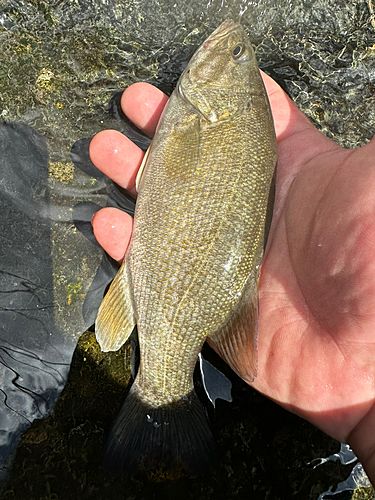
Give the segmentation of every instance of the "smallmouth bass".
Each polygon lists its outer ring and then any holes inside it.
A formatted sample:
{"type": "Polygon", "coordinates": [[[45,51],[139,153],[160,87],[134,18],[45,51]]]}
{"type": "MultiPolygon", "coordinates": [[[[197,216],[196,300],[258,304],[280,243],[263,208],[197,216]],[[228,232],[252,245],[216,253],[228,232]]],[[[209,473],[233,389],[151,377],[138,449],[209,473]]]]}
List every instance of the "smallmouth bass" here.
{"type": "Polygon", "coordinates": [[[137,178],[138,199],[136,205],[133,235],[123,263],[100,307],[96,324],[96,337],[103,351],[118,350],[137,325],[140,348],[139,371],[108,439],[105,454],[105,465],[121,474],[132,473],[139,468],[155,467],[203,470],[211,467],[215,460],[215,444],[203,408],[194,391],[193,374],[199,353],[207,337],[214,341],[221,355],[237,372],[247,373],[249,379],[255,377],[257,360],[256,345],[258,306],[258,286],[261,262],[272,212],[272,189],[276,159],[276,142],[271,112],[252,46],[241,25],[228,19],[199,47],[181,76],[160,120],[155,136],[137,178]]]}

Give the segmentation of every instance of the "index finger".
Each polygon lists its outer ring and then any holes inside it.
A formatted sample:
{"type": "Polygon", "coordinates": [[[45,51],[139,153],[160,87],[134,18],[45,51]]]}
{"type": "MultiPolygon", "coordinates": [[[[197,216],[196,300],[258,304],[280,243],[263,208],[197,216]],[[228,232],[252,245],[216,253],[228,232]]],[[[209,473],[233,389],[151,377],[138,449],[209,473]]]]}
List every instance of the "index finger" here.
{"type": "Polygon", "coordinates": [[[124,112],[129,119],[148,136],[151,137],[154,135],[157,125],[163,110],[169,98],[161,91],[152,85],[144,82],[140,82],[131,85],[124,91],[121,100],[121,105],[124,112]]]}

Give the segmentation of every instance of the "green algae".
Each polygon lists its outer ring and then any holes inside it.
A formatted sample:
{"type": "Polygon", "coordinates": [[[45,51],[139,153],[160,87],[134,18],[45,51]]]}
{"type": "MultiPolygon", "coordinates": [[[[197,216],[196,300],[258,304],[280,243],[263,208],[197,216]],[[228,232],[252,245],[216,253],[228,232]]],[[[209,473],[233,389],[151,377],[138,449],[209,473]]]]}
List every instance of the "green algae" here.
{"type": "MultiPolygon", "coordinates": [[[[148,79],[156,74],[157,67],[146,67],[137,51],[138,45],[130,39],[125,49],[120,46],[126,43],[126,35],[119,27],[113,26],[110,22],[94,24],[94,19],[72,26],[73,22],[53,14],[52,5],[44,8],[32,2],[27,4],[33,24],[26,17],[22,18],[18,9],[8,10],[7,15],[17,29],[4,31],[0,29],[0,42],[2,49],[0,56],[0,85],[2,90],[0,98],[0,115],[7,120],[20,119],[36,128],[49,138],[49,145],[53,161],[67,159],[71,146],[79,137],[92,135],[106,126],[108,119],[105,107],[115,89],[124,88],[141,77],[148,79]]],[[[67,14],[74,15],[74,4],[67,14]]]]}
{"type": "Polygon", "coordinates": [[[0,115],[7,120],[21,119],[37,128],[49,138],[53,161],[64,159],[76,137],[89,136],[109,125],[106,104],[114,93],[137,81],[147,80],[170,92],[188,59],[207,34],[226,17],[241,18],[256,46],[260,64],[280,82],[299,106],[321,130],[347,146],[359,144],[368,139],[374,118],[372,108],[374,59],[372,55],[375,40],[368,3],[364,0],[357,2],[341,0],[315,1],[314,8],[309,8],[304,1],[287,2],[275,9],[275,1],[263,0],[256,5],[243,2],[183,2],[126,0],[122,2],[93,0],[87,6],[82,2],[6,2],[0,12],[5,21],[0,26],[0,87],[0,115]]]}
{"type": "Polygon", "coordinates": [[[354,491],[351,500],[373,500],[375,497],[374,489],[371,487],[367,488],[359,488],[354,491]]]}

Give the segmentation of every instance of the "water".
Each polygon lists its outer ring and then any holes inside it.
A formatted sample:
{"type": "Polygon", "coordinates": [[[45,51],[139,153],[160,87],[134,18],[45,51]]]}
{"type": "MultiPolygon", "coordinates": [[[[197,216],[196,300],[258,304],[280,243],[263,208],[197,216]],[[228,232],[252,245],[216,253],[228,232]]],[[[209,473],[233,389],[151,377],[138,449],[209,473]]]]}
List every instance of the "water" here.
{"type": "MultiPolygon", "coordinates": [[[[375,32],[370,21],[370,11],[366,1],[334,0],[291,1],[194,0],[190,1],[142,0],[121,1],[97,0],[27,2],[2,0],[0,4],[0,116],[6,122],[0,125],[0,205],[1,209],[0,282],[0,375],[2,382],[0,404],[0,469],[4,465],[20,434],[34,419],[48,415],[65,383],[73,351],[79,336],[92,324],[105,287],[115,273],[114,263],[104,256],[94,241],[90,224],[91,216],[97,208],[110,204],[131,212],[133,207],[87,159],[88,138],[103,129],[115,128],[128,134],[145,148],[148,142],[129,124],[120,120],[117,92],[136,81],[149,81],[169,93],[198,44],[225,18],[241,19],[254,43],[260,66],[282,86],[319,129],[343,146],[356,147],[366,142],[374,133],[375,32]]],[[[324,487],[314,497],[324,493],[324,487]]]]}

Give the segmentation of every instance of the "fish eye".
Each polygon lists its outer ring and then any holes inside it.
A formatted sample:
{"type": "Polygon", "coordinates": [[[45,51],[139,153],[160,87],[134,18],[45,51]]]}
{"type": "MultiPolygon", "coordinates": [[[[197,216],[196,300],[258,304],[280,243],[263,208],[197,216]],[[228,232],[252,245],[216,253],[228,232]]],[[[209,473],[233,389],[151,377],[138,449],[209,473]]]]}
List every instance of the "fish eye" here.
{"type": "Polygon", "coordinates": [[[234,48],[232,52],[232,55],[235,60],[237,60],[241,58],[245,52],[245,48],[244,44],[237,44],[234,48]]]}

